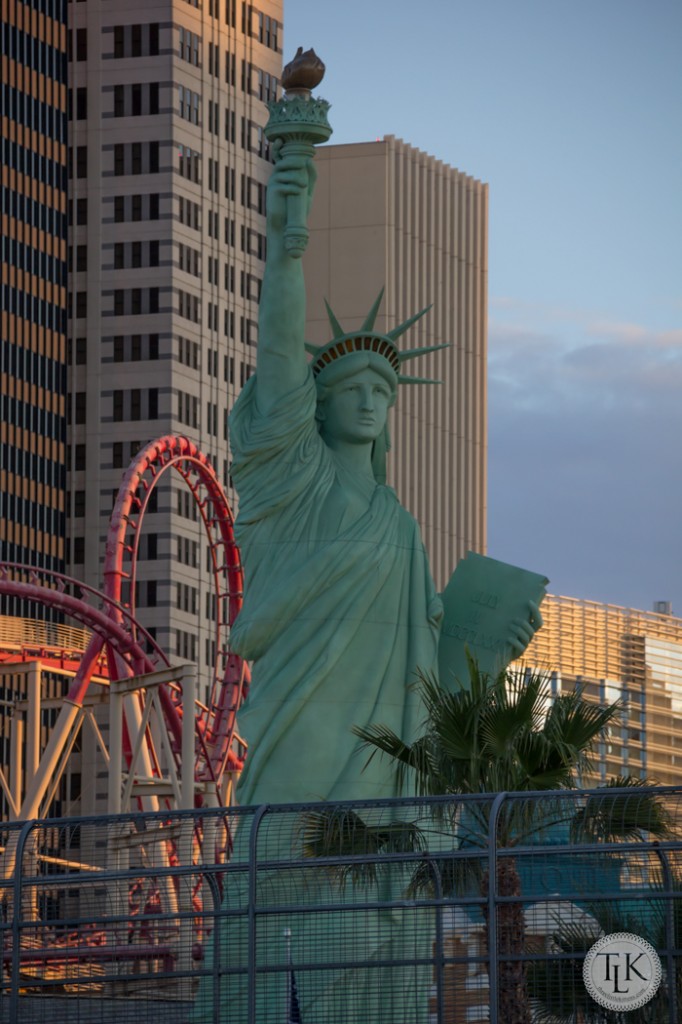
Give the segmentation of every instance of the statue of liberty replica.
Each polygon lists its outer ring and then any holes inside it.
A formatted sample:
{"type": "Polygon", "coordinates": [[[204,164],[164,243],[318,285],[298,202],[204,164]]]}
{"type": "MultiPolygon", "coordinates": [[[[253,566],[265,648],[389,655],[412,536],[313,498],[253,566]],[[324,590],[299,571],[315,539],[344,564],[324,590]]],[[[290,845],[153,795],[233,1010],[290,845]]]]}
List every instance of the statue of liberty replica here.
{"type": "MultiPolygon", "coordinates": [[[[403,385],[425,383],[404,373],[405,362],[435,347],[414,350],[404,346],[401,338],[426,309],[383,335],[374,330],[381,294],[358,331],[346,333],[328,306],[331,340],[319,349],[304,343],[305,291],[301,258],[307,239],[306,219],[314,188],[314,144],[330,137],[326,102],[310,96],[325,70],[312,51],[297,58],[284,72],[285,97],[272,105],[266,133],[273,142],[274,164],[267,191],[267,254],[260,307],[256,373],[248,380],[230,415],[232,477],[239,495],[237,534],[245,572],[244,604],[231,633],[231,648],[253,664],[251,692],[240,716],[240,730],[250,747],[238,794],[241,806],[312,801],[358,800],[398,795],[389,767],[376,757],[366,766],[351,727],[381,722],[406,739],[413,739],[422,717],[414,687],[416,669],[436,673],[443,603],[436,592],[417,523],[386,484],[387,416],[403,385]]],[[[389,981],[384,971],[332,967],[297,975],[303,1023],[416,1024],[427,1019],[429,977],[423,968],[394,970],[389,981]]],[[[333,910],[315,918],[296,918],[293,949],[309,963],[341,962],[353,944],[352,960],[363,963],[408,960],[416,939],[404,936],[402,911],[376,911],[369,927],[333,910]]],[[[283,1021],[285,979],[283,974],[258,975],[255,1019],[260,1024],[283,1021]]],[[[221,1021],[245,1024],[247,1002],[243,978],[224,979],[221,1021]]],[[[221,944],[228,965],[245,967],[245,925],[231,925],[221,944]]],[[[339,903],[327,875],[310,867],[317,881],[307,890],[323,903],[339,903]]],[[[276,894],[284,876],[261,879],[272,904],[292,902],[292,894],[276,894]]],[[[258,856],[292,858],[270,837],[258,856]]],[[[236,840],[235,855],[246,859],[247,822],[236,840]]],[[[201,989],[194,1020],[211,1021],[201,989]]],[[[243,904],[243,894],[231,896],[228,876],[223,907],[243,904]]],[[[272,949],[281,941],[283,917],[270,930],[272,949]]],[[[524,646],[534,631],[527,625],[524,646]]]]}

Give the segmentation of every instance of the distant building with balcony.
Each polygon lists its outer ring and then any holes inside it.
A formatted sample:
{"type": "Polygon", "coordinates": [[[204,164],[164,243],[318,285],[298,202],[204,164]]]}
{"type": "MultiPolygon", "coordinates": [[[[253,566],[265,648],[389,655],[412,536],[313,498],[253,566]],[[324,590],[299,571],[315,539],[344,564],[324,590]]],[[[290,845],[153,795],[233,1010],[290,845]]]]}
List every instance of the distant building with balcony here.
{"type": "Polygon", "coordinates": [[[629,774],[667,785],[682,782],[682,620],[669,613],[669,606],[660,602],[655,606],[664,610],[650,612],[572,598],[548,595],[542,606],[544,624],[525,653],[523,663],[550,673],[553,692],[558,694],[582,687],[586,695],[602,704],[622,698],[627,703],[621,725],[613,728],[608,742],[601,745],[595,759],[599,782],[620,774],[629,774]]]}

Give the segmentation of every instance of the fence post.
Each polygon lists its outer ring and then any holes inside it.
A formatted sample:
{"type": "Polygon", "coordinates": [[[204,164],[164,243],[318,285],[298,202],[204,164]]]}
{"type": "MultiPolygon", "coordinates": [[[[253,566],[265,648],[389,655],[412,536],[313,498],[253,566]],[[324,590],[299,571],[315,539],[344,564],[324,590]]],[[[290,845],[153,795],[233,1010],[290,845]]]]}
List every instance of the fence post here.
{"type": "Polygon", "coordinates": [[[212,933],[213,953],[213,975],[212,980],[213,1020],[217,1022],[220,1018],[221,967],[220,956],[222,918],[220,914],[221,902],[221,896],[216,876],[209,868],[209,872],[206,877],[207,884],[212,896],[214,916],[212,933]]]}
{"type": "Polygon", "coordinates": [[[256,1017],[256,912],[257,880],[257,849],[258,831],[262,820],[269,810],[271,805],[264,804],[258,807],[252,823],[249,842],[248,899],[248,988],[247,992],[248,1006],[247,1024],[258,1024],[256,1017]]]}
{"type": "Polygon", "coordinates": [[[653,846],[661,864],[665,890],[668,894],[665,899],[666,964],[668,979],[668,995],[669,1017],[670,1024],[677,1024],[678,1019],[677,1010],[677,990],[674,954],[675,942],[674,908],[672,903],[673,883],[672,873],[666,852],[654,841],[653,846]]]}
{"type": "Polygon", "coordinates": [[[444,977],[444,947],[443,924],[443,894],[441,872],[437,861],[433,861],[427,853],[426,857],[434,880],[434,894],[437,901],[436,907],[434,963],[436,994],[436,1016],[437,1024],[443,1024],[445,1018],[443,985],[444,977]]]}
{"type": "Polygon", "coordinates": [[[22,875],[23,853],[28,837],[36,824],[36,819],[26,821],[18,837],[14,857],[14,878],[12,928],[12,952],[10,990],[9,1017],[10,1024],[16,1024],[19,1020],[20,956],[21,950],[22,896],[22,875]]]}
{"type": "Polygon", "coordinates": [[[488,963],[490,1024],[498,1024],[499,984],[498,956],[497,915],[497,823],[501,807],[507,796],[506,791],[497,794],[492,805],[489,823],[488,842],[488,963]]]}

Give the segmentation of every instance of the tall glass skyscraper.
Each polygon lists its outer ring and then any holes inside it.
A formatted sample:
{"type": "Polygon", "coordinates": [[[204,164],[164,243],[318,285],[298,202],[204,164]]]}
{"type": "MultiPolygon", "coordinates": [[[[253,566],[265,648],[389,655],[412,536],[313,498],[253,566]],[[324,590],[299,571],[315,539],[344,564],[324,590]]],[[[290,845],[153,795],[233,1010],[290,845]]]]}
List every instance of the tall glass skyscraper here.
{"type": "MultiPolygon", "coordinates": [[[[2,80],[2,178],[0,186],[0,258],[2,282],[0,309],[0,560],[26,563],[54,570],[64,569],[66,459],[67,269],[67,0],[5,0],[1,28],[2,80]]],[[[0,610],[15,615],[44,616],[44,611],[6,597],[0,610]]]]}

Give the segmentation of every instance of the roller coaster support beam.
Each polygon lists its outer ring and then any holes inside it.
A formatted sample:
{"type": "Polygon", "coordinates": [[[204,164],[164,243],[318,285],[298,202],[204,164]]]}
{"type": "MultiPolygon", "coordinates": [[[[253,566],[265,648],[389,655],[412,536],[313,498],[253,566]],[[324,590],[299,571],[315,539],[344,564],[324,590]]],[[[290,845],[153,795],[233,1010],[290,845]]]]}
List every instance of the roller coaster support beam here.
{"type": "MultiPolygon", "coordinates": [[[[195,747],[195,723],[194,714],[196,695],[196,665],[190,663],[111,681],[109,717],[110,740],[109,745],[109,791],[108,804],[110,813],[117,814],[128,808],[122,808],[121,797],[124,790],[123,779],[123,707],[125,698],[142,690],[179,683],[182,691],[181,776],[179,809],[192,809],[194,805],[195,780],[194,773],[195,747]]],[[[134,771],[136,766],[130,765],[130,771],[134,771]]]]}

